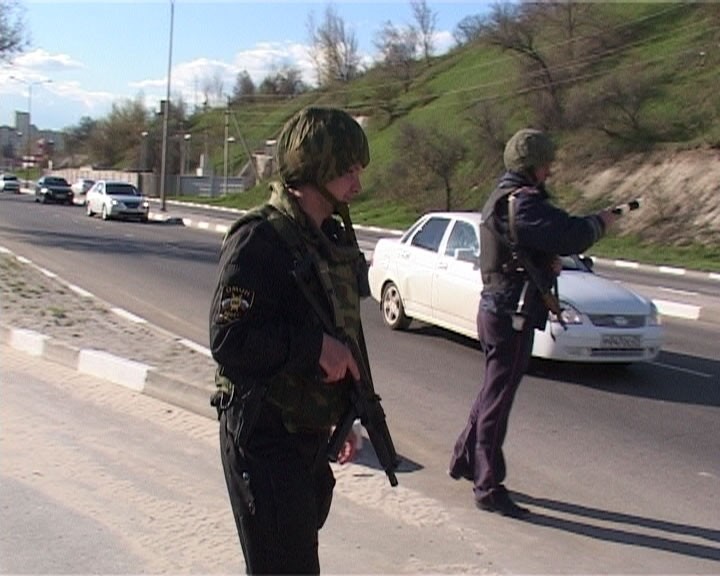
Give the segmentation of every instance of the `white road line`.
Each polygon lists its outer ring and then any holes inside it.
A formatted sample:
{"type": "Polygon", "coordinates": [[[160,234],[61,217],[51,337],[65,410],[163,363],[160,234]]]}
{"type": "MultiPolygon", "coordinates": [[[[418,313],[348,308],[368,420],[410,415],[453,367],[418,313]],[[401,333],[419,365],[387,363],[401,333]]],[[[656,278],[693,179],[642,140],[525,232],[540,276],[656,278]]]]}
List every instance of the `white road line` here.
{"type": "Polygon", "coordinates": [[[654,361],[649,363],[660,367],[682,372],[696,376],[704,378],[712,378],[714,375],[684,368],[660,362],[654,361]]]}
{"type": "Polygon", "coordinates": [[[690,291],[683,290],[665,287],[659,287],[658,289],[661,291],[670,293],[674,294],[692,296],[698,296],[699,294],[698,292],[690,291]]]}
{"type": "Polygon", "coordinates": [[[68,288],[80,296],[84,298],[93,298],[94,296],[93,294],[83,289],[78,286],[71,284],[67,284],[68,288]]]}
{"type": "Polygon", "coordinates": [[[671,316],[694,320],[699,319],[701,307],[693,305],[684,304],[658,299],[653,299],[654,302],[661,314],[671,316]]]}
{"type": "Polygon", "coordinates": [[[190,340],[186,339],[180,339],[179,342],[183,345],[203,355],[208,357],[212,357],[211,351],[207,348],[190,340]]]}
{"type": "Polygon", "coordinates": [[[117,315],[130,321],[139,324],[144,324],[148,321],[140,317],[133,314],[132,313],[121,308],[117,308],[115,307],[110,310],[117,315]]]}

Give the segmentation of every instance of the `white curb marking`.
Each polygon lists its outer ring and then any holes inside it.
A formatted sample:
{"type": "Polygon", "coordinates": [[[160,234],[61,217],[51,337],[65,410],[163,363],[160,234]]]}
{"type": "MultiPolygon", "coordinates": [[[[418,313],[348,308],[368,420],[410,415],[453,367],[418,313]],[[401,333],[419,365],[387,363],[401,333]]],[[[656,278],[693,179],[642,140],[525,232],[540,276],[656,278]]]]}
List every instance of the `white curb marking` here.
{"type": "Polygon", "coordinates": [[[138,362],[121,358],[100,350],[85,350],[80,350],[78,361],[78,371],[90,375],[105,379],[135,391],[142,392],[144,388],[149,366],[138,362]]]}

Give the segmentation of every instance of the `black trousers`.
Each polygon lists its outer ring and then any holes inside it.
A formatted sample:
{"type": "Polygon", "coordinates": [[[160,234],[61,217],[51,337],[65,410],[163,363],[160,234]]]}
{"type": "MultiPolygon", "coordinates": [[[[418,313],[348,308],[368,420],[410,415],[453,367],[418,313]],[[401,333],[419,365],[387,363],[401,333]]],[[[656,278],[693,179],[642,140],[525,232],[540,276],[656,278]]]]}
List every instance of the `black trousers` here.
{"type": "Polygon", "coordinates": [[[474,402],[464,429],[456,441],[450,463],[450,471],[453,475],[472,477],[474,482],[474,491],[477,501],[486,498],[495,490],[501,489],[506,475],[506,466],[503,449],[510,413],[517,389],[529,363],[534,339],[534,329],[531,322],[526,322],[522,331],[513,330],[511,317],[506,314],[498,314],[480,309],[478,316],[478,328],[485,355],[485,368],[484,381],[474,402]]]}
{"type": "Polygon", "coordinates": [[[329,513],[335,480],[325,454],[327,434],[290,434],[273,418],[262,417],[252,434],[246,450],[237,446],[227,424],[229,414],[225,411],[220,417],[220,445],[222,462],[231,505],[245,561],[248,574],[319,574],[318,533],[329,513]],[[253,500],[251,509],[249,497],[253,500]]]}

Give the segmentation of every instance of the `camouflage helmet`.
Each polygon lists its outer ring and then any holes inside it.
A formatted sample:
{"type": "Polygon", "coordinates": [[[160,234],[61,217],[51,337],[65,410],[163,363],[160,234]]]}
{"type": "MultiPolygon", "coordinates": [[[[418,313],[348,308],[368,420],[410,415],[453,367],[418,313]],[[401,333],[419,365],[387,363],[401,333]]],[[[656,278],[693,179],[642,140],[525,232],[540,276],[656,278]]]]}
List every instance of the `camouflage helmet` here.
{"type": "Polygon", "coordinates": [[[512,136],[506,145],[503,158],[506,169],[515,172],[523,172],[544,166],[548,166],[555,158],[555,146],[549,137],[540,130],[532,129],[521,129],[512,136]]]}
{"type": "Polygon", "coordinates": [[[330,108],[309,107],[300,111],[286,123],[278,139],[276,152],[277,164],[281,179],[287,184],[294,185],[311,183],[323,186],[332,180],[348,172],[352,166],[359,164],[365,167],[370,162],[368,141],[360,125],[348,114],[342,110],[330,108]]]}

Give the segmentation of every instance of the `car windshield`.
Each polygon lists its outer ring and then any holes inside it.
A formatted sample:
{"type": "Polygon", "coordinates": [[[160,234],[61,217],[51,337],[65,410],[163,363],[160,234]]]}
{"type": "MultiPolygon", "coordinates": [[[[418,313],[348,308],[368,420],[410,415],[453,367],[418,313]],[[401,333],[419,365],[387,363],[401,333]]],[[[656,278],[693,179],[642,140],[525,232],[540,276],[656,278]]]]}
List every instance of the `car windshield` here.
{"type": "Polygon", "coordinates": [[[133,185],[129,184],[107,184],[106,187],[106,193],[109,195],[121,195],[138,196],[139,192],[133,185]]]}
{"type": "Polygon", "coordinates": [[[59,177],[47,177],[44,181],[45,184],[54,185],[68,186],[68,182],[63,178],[59,177]]]}

